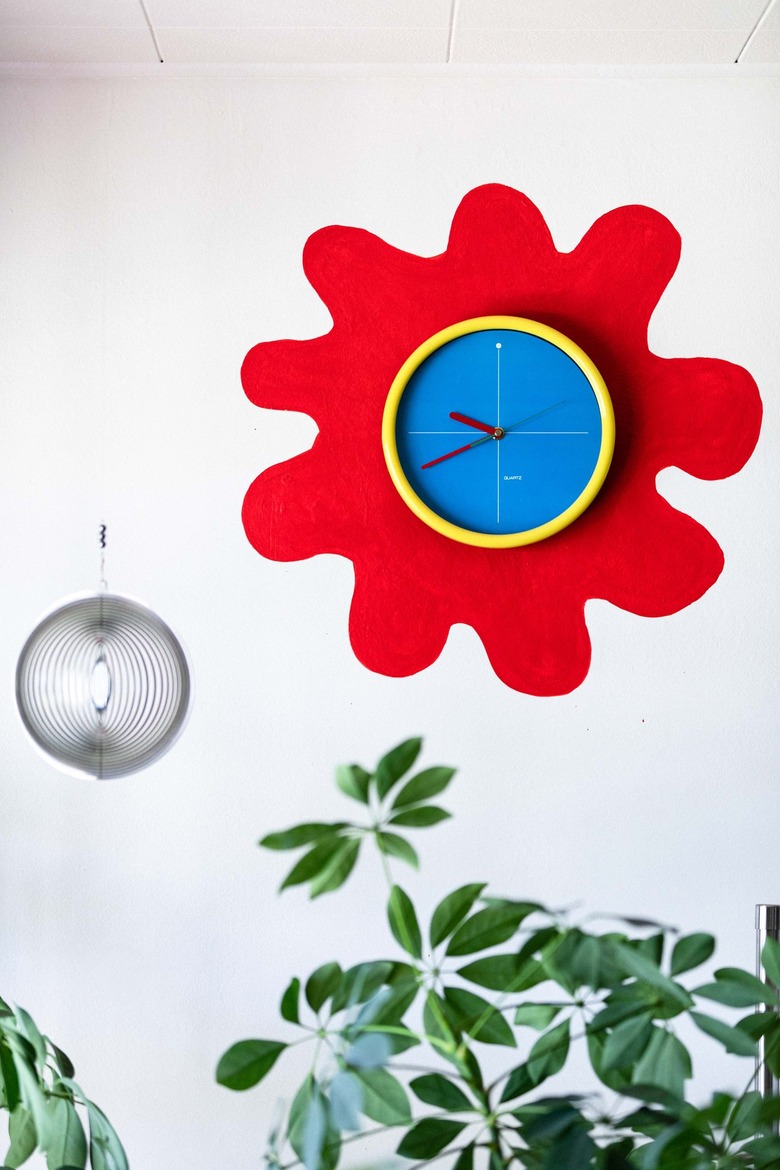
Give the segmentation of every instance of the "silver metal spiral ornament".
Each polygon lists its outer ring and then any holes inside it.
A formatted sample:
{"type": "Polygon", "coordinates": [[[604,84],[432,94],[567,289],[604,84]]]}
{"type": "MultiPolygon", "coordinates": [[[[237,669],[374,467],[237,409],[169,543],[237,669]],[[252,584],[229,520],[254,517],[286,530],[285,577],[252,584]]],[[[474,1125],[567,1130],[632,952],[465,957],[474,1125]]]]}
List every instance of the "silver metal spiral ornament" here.
{"type": "Polygon", "coordinates": [[[144,604],[125,596],[101,591],[69,598],[45,616],[27,639],[16,667],[16,698],[22,721],[33,742],[53,763],[71,773],[97,779],[112,779],[140,770],[161,757],[170,748],[183,729],[188,716],[192,691],[189,665],[182,646],[167,624],[144,604]]]}

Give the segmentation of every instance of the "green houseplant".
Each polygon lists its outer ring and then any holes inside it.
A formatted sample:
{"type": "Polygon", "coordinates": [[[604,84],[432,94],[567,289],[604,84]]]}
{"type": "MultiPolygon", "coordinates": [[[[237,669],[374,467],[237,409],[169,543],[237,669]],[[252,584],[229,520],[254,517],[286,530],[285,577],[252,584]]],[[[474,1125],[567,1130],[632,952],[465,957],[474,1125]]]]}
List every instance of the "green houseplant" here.
{"type": "Polygon", "coordinates": [[[128,1170],[128,1162],[119,1138],[105,1114],[86,1095],[74,1079],[75,1071],[69,1057],[40,1030],[28,1012],[21,1008],[12,1008],[0,999],[0,1110],[8,1113],[8,1147],[1,1165],[8,1168],[20,1167],[39,1149],[45,1156],[48,1170],[84,1170],[89,1165],[92,1170],[128,1170]]]}
{"type": "MultiPolygon", "coordinates": [[[[378,1130],[397,1129],[397,1153],[411,1165],[447,1159],[456,1169],[609,1170],[767,1170],[780,1167],[780,1100],[764,1100],[751,1087],[757,1040],[763,1035],[767,1062],[780,1074],[780,1019],[775,992],[749,972],[731,967],[717,969],[712,980],[697,983],[691,973],[711,958],[716,940],[704,932],[683,935],[643,919],[614,920],[618,929],[597,933],[535,902],[491,896],[482,882],[463,884],[441,899],[425,932],[411,899],[391,875],[394,863],[419,864],[406,830],[431,827],[450,815],[433,802],[450,782],[454,769],[436,766],[411,775],[422,743],[412,738],[383,756],[373,773],[356,764],[337,768],[336,782],[343,793],[366,809],[366,822],[305,823],[265,836],[259,844],[270,850],[304,850],[281,886],[308,885],[313,898],[343,886],[367,841],[377,847],[388,880],[387,921],[399,954],[344,969],[335,961],[319,966],[304,982],[294,977],[281,998],[281,1014],[291,1040],[247,1039],[230,1046],[218,1063],[217,1080],[229,1089],[245,1090],[259,1083],[291,1044],[310,1040],[312,1063],[282,1122],[270,1134],[265,1162],[282,1170],[301,1164],[308,1170],[334,1170],[347,1144],[378,1130]],[[738,1071],[743,1093],[716,1092],[705,1104],[692,1104],[686,1089],[692,1074],[690,1053],[677,1032],[686,1018],[715,1044],[745,1061],[738,1071]],[[585,1046],[598,1092],[557,1093],[547,1084],[566,1064],[576,1042],[585,1046]],[[507,1050],[509,1067],[497,1076],[486,1071],[489,1048],[507,1050]],[[721,1018],[721,1004],[740,1013],[737,1020],[721,1018]]],[[[768,976],[780,986],[780,945],[769,942],[762,957],[768,976]]]]}

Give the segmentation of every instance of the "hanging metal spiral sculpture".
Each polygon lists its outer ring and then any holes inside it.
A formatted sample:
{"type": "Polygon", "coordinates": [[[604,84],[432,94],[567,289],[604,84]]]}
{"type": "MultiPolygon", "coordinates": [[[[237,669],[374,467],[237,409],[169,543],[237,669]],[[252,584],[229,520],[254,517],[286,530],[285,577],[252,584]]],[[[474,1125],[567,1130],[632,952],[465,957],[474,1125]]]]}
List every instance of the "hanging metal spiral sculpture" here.
{"type": "Polygon", "coordinates": [[[19,659],[16,676],[16,699],[24,726],[36,745],[57,765],[76,774],[103,779],[120,777],[149,765],[167,751],[185,726],[191,698],[190,670],[182,646],[163,620],[141,603],[120,595],[103,592],[71,598],[46,616],[27,639],[19,659]]]}

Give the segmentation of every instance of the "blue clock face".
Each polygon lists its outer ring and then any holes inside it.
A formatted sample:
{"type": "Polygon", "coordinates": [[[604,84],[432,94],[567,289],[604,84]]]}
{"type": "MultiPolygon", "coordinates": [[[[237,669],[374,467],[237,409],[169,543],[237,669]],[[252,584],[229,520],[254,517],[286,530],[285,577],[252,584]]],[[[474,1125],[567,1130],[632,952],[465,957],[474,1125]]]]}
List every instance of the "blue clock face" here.
{"type": "Polygon", "coordinates": [[[535,542],[560,530],[579,516],[599,491],[607,472],[614,444],[614,417],[605,384],[587,355],[565,336],[539,323],[519,318],[483,318],[460,323],[430,339],[407,361],[395,381],[386,406],[383,436],[388,467],[400,493],[419,517],[444,534],[467,543],[501,547],[535,542]]]}

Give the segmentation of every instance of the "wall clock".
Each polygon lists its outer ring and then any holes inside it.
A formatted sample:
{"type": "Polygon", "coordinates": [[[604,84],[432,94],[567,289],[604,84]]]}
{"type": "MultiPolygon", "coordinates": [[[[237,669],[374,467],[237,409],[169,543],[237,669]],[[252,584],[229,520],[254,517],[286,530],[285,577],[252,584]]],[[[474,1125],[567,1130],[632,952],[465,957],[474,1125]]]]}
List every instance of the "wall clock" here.
{"type": "Polygon", "coordinates": [[[429,338],[406,361],[393,382],[385,407],[382,436],[388,470],[403,500],[420,519],[444,536],[472,545],[500,550],[532,543],[560,532],[583,513],[604,483],[614,448],[614,413],[606,385],[592,361],[570,338],[542,323],[507,315],[461,321],[429,338]]]}
{"type": "Polygon", "coordinates": [[[622,207],[602,215],[572,252],[558,252],[542,215],[527,197],[507,186],[489,185],[468,192],[455,213],[446,251],[426,258],[401,251],[362,229],[333,226],[313,234],[304,250],[304,270],[333,317],[333,328],[320,338],[263,342],[248,352],[241,372],[245,392],[258,407],[307,412],[320,431],[309,450],[263,471],[247,491],[242,515],[248,538],[262,556],[287,562],[329,552],[350,558],[356,575],[348,631],[358,659],[375,672],[399,678],[425,669],[441,654],[452,624],[467,623],[479,634],[494,672],[507,686],[532,695],[565,694],[583,682],[592,661],[584,604],[597,597],[638,615],[660,617],[692,604],[714,583],[723,568],[723,554],[713,537],[696,521],[673,508],[655,489],[658,472],[672,465],[703,479],[725,478],[741,469],[758,440],[762,407],[754,381],[745,369],[720,359],[661,357],[648,349],[648,322],[680,258],[680,237],[667,219],[647,206],[622,207]]]}

